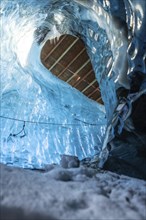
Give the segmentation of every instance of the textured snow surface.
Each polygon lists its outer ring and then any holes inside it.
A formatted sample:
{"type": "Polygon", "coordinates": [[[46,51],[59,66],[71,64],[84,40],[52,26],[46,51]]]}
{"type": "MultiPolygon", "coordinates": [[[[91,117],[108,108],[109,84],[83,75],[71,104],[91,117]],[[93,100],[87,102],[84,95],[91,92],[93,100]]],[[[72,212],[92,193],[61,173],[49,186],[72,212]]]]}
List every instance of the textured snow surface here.
{"type": "Polygon", "coordinates": [[[111,172],[104,171],[100,171],[90,168],[81,167],[68,169],[62,168],[57,165],[49,165],[46,171],[41,172],[39,171],[26,170],[18,168],[9,167],[5,165],[0,165],[0,172],[1,176],[0,181],[1,215],[1,219],[6,220],[28,219],[66,220],[123,220],[141,220],[146,218],[146,182],[144,181],[122,175],[118,175],[111,172]]]}

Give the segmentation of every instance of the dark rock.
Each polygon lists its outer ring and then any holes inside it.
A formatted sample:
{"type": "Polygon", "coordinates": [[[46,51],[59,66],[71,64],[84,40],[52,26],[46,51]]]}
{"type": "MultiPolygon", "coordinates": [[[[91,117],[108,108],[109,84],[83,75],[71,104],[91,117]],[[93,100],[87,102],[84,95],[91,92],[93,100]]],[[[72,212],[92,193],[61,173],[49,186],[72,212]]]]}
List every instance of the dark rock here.
{"type": "Polygon", "coordinates": [[[79,157],[67,155],[61,155],[61,159],[60,164],[63,168],[74,168],[79,167],[80,163],[79,159],[77,158],[79,157]]]}
{"type": "Polygon", "coordinates": [[[128,176],[137,178],[144,179],[146,180],[146,171],[145,166],[146,168],[146,135],[143,133],[135,131],[133,132],[123,131],[122,135],[119,137],[117,137],[112,141],[110,154],[105,164],[104,165],[103,169],[118,173],[119,174],[123,174],[128,176]]]}

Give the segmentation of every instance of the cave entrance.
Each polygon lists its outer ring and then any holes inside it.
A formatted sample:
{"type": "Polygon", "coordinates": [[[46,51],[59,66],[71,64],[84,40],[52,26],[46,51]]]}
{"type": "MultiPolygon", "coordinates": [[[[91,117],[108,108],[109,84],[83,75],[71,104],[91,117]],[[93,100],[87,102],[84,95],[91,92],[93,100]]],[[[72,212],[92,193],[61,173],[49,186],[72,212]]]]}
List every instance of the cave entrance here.
{"type": "Polygon", "coordinates": [[[70,35],[63,35],[58,39],[48,40],[44,46],[41,53],[41,58],[42,62],[46,68],[59,78],[64,81],[68,83],[73,87],[80,91],[81,92],[86,96],[91,99],[98,102],[98,103],[103,104],[98,83],[95,77],[95,75],[90,59],[86,51],[85,45],[84,44],[82,40],[77,37],[70,35]]]}

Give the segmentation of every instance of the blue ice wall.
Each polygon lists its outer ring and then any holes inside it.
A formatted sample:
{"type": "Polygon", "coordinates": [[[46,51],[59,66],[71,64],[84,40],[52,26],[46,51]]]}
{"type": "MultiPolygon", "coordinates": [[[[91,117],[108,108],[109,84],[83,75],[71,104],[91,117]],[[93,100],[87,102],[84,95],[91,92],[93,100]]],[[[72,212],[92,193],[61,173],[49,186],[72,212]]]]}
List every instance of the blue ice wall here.
{"type": "MultiPolygon", "coordinates": [[[[49,163],[58,163],[60,158],[60,154],[67,154],[76,155],[81,159],[95,154],[95,148],[100,153],[105,133],[106,125],[105,112],[104,107],[90,100],[73,88],[60,80],[53,75],[41,64],[40,57],[40,52],[43,45],[38,45],[34,32],[44,21],[48,14],[47,6],[42,2],[37,5],[35,1],[2,1],[1,22],[2,23],[1,46],[2,53],[1,60],[1,116],[5,116],[1,120],[1,162],[24,167],[41,167],[49,163]]],[[[52,35],[52,39],[56,33],[53,28],[52,35]]]]}
{"type": "Polygon", "coordinates": [[[23,167],[39,168],[49,163],[59,163],[60,158],[60,154],[69,154],[78,156],[80,160],[88,156],[92,156],[96,153],[102,161],[103,144],[105,141],[107,125],[111,121],[114,110],[117,103],[116,90],[122,81],[119,75],[118,69],[123,70],[123,66],[119,67],[117,61],[121,54],[119,48],[122,52],[127,48],[122,34],[117,31],[108,15],[96,1],[92,1],[88,4],[84,6],[84,1],[72,1],[64,0],[56,1],[16,0],[12,1],[2,0],[1,3],[1,55],[1,119],[0,129],[1,135],[1,162],[23,167]],[[72,34],[78,36],[84,41],[94,69],[96,77],[100,85],[103,100],[106,108],[89,99],[72,87],[57,78],[43,66],[40,60],[41,49],[47,40],[57,38],[63,34],[72,34]],[[40,41],[44,29],[48,29],[48,32],[42,41],[40,41]],[[42,29],[42,32],[37,31],[42,29]]]}

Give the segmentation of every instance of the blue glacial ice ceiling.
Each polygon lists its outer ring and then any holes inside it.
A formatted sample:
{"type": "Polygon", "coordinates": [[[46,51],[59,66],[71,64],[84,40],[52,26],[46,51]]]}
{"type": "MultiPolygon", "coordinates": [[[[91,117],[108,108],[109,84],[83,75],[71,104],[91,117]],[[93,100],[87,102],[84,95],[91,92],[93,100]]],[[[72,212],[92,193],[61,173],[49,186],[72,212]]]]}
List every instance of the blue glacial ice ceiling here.
{"type": "MultiPolygon", "coordinates": [[[[113,119],[113,114],[118,103],[117,90],[121,87],[128,89],[130,88],[129,81],[126,75],[131,73],[136,66],[133,60],[137,61],[136,56],[132,60],[130,56],[132,54],[126,52],[132,48],[132,41],[128,40],[124,30],[115,23],[111,12],[114,7],[110,7],[110,1],[105,1],[101,0],[95,1],[84,1],[56,0],[48,1],[44,0],[40,1],[34,0],[18,0],[10,1],[2,0],[1,3],[1,84],[1,122],[0,127],[1,131],[1,162],[23,167],[38,168],[42,167],[49,163],[58,163],[60,159],[60,154],[69,154],[78,156],[80,159],[97,154],[102,164],[108,155],[106,147],[109,136],[113,136],[111,123],[113,119]],[[47,40],[50,39],[58,38],[63,34],[69,34],[79,36],[84,42],[100,86],[104,106],[96,103],[56,77],[43,66],[40,59],[41,50],[47,40]]],[[[129,1],[126,1],[128,14],[132,16],[126,23],[131,27],[133,9],[129,1]]],[[[139,15],[139,26],[142,19],[139,15]]],[[[134,41],[138,42],[135,37],[134,41]]],[[[143,68],[142,64],[139,68],[143,68]]]]}

